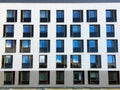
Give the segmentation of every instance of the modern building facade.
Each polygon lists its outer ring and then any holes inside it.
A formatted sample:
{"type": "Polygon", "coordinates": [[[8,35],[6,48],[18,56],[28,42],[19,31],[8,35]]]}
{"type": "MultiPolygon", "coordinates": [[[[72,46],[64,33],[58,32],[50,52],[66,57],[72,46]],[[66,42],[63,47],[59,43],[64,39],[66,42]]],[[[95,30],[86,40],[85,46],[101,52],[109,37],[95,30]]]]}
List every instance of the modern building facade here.
{"type": "Polygon", "coordinates": [[[92,1],[86,0],[67,0],[63,1],[59,0],[58,1],[50,0],[45,0],[47,1],[41,0],[17,0],[19,1],[12,0],[4,1],[0,0],[0,87],[2,88],[11,87],[15,88],[26,87],[30,87],[34,88],[39,87],[72,87],[76,87],[80,88],[89,87],[94,88],[99,87],[104,88],[115,87],[119,88],[120,86],[120,30],[119,32],[120,26],[120,0],[90,0],[92,1]]]}

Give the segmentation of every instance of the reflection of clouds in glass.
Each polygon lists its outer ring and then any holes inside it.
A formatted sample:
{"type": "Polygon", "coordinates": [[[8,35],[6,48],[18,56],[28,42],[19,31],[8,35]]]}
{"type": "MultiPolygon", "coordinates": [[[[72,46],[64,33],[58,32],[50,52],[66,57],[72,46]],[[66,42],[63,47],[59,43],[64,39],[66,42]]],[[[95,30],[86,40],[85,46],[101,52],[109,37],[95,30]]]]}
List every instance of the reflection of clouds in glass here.
{"type": "Polygon", "coordinates": [[[45,56],[40,56],[40,63],[45,63],[45,56]]]}
{"type": "Polygon", "coordinates": [[[79,59],[77,55],[74,55],[73,58],[73,63],[78,63],[79,61],[79,59]]]}
{"type": "Polygon", "coordinates": [[[7,48],[11,48],[12,46],[12,42],[10,41],[6,41],[6,46],[7,48]]]}
{"type": "Polygon", "coordinates": [[[62,63],[62,57],[61,56],[57,56],[57,63],[62,63]]]}

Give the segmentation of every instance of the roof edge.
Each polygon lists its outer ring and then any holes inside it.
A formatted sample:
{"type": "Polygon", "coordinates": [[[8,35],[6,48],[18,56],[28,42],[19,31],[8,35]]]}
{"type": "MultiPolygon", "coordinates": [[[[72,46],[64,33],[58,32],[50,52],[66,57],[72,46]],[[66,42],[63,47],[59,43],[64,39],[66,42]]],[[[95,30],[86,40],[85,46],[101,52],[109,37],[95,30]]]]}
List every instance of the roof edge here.
{"type": "Polygon", "coordinates": [[[116,2],[120,2],[120,0],[0,0],[0,3],[107,3],[116,2]]]}

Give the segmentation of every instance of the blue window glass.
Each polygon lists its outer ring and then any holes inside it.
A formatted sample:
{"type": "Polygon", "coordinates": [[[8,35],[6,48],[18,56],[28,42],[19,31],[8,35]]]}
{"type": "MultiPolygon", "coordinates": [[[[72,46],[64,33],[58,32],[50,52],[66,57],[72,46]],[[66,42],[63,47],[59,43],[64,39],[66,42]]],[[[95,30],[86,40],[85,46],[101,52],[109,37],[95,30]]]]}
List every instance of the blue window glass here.
{"type": "Polygon", "coordinates": [[[90,62],[92,63],[96,63],[96,60],[95,55],[90,55],[90,62]]]}
{"type": "Polygon", "coordinates": [[[80,11],[76,10],[73,10],[73,18],[80,18],[80,11]]]}
{"type": "Polygon", "coordinates": [[[78,25],[73,25],[72,28],[72,32],[75,33],[80,32],[80,26],[78,25]]]}
{"type": "Polygon", "coordinates": [[[57,18],[64,18],[64,11],[62,10],[57,10],[57,18]]]}
{"type": "Polygon", "coordinates": [[[22,63],[30,63],[29,56],[28,55],[24,55],[22,58],[22,63]]]}
{"type": "Polygon", "coordinates": [[[89,43],[89,44],[91,48],[95,48],[96,45],[94,44],[96,44],[94,40],[90,40],[89,43]]]}
{"type": "Polygon", "coordinates": [[[13,18],[14,16],[14,11],[10,10],[8,10],[7,13],[7,17],[9,18],[13,18]]]}
{"type": "Polygon", "coordinates": [[[57,25],[57,32],[59,33],[63,32],[64,29],[63,26],[59,25],[57,25]]]}
{"type": "Polygon", "coordinates": [[[8,48],[12,48],[12,41],[11,40],[7,40],[6,43],[6,47],[8,48]]]}
{"type": "Polygon", "coordinates": [[[30,46],[30,41],[28,40],[24,40],[23,43],[23,47],[25,48],[29,48],[30,46]]]}
{"type": "Polygon", "coordinates": [[[40,18],[47,18],[48,14],[46,10],[41,10],[40,13],[40,18]]]}
{"type": "Polygon", "coordinates": [[[11,63],[12,58],[9,54],[8,56],[7,54],[5,63],[11,63]]]}
{"type": "Polygon", "coordinates": [[[63,46],[63,40],[57,40],[56,43],[57,48],[62,48],[63,46]]]}
{"type": "Polygon", "coordinates": [[[94,32],[93,33],[97,30],[95,30],[95,26],[94,25],[90,25],[90,32],[94,32]]]}
{"type": "Polygon", "coordinates": [[[29,10],[24,10],[23,14],[24,18],[30,18],[31,16],[31,11],[29,10]]]}
{"type": "Polygon", "coordinates": [[[56,57],[57,63],[62,63],[62,56],[61,55],[57,55],[56,57]]]}
{"type": "Polygon", "coordinates": [[[114,25],[106,25],[107,32],[114,32],[114,25]]]}
{"type": "Polygon", "coordinates": [[[40,25],[40,32],[42,33],[46,33],[47,31],[47,25],[40,25]]]}
{"type": "Polygon", "coordinates": [[[75,48],[79,48],[80,46],[80,42],[77,40],[73,40],[73,47],[75,48]]]}
{"type": "Polygon", "coordinates": [[[46,48],[47,44],[48,43],[44,40],[41,40],[40,43],[40,47],[42,48],[46,48]]]}
{"type": "Polygon", "coordinates": [[[13,25],[7,25],[6,28],[6,33],[9,32],[11,32],[12,34],[13,30],[13,25]]]}
{"type": "Polygon", "coordinates": [[[89,13],[89,17],[91,18],[95,18],[96,16],[96,11],[92,10],[90,10],[89,13]]]}
{"type": "Polygon", "coordinates": [[[30,32],[30,26],[26,25],[22,28],[24,28],[24,32],[30,32]]]}
{"type": "Polygon", "coordinates": [[[114,47],[114,42],[111,40],[107,40],[107,47],[110,48],[114,47]]]}
{"type": "Polygon", "coordinates": [[[115,55],[109,55],[107,56],[108,60],[108,63],[112,63],[110,64],[115,63],[116,59],[115,61],[115,55]]]}
{"type": "Polygon", "coordinates": [[[106,12],[106,16],[107,18],[111,18],[111,11],[107,10],[106,12]]]}
{"type": "Polygon", "coordinates": [[[72,60],[73,58],[73,63],[79,63],[79,56],[77,55],[73,55],[72,60]]]}

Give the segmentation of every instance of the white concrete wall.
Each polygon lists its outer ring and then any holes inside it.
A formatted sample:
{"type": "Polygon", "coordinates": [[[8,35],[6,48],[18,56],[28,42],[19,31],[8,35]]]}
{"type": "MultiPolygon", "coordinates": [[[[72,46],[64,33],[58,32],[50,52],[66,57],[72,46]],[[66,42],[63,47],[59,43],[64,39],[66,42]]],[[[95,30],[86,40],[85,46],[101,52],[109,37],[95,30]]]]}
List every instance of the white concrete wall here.
{"type": "MultiPolygon", "coordinates": [[[[118,39],[118,45],[120,48],[119,43],[120,45],[120,37],[119,39],[120,33],[120,18],[119,20],[120,14],[120,3],[73,3],[49,3],[33,3],[35,4],[29,3],[0,3],[0,58],[2,61],[2,55],[9,54],[9,53],[6,53],[5,52],[5,40],[8,39],[16,39],[17,41],[17,48],[16,53],[10,53],[10,54],[10,55],[14,55],[13,62],[13,69],[11,70],[26,70],[21,68],[22,54],[33,54],[33,68],[29,70],[38,70],[39,68],[39,56],[41,53],[39,53],[39,39],[40,41],[39,34],[39,25],[44,24],[48,24],[48,37],[46,38],[40,38],[43,39],[50,39],[51,47],[51,52],[49,53],[43,53],[48,55],[48,67],[46,70],[56,70],[56,27],[57,24],[67,24],[67,37],[63,40],[65,40],[65,52],[61,54],[67,54],[67,66],[66,70],[74,70],[70,68],[70,55],[73,54],[72,49],[72,40],[74,39],[70,37],[70,25],[73,24],[80,24],[81,26],[81,37],[79,38],[74,38],[75,39],[80,39],[84,40],[84,51],[83,53],[79,53],[82,57],[82,68],[78,69],[81,70],[89,70],[90,68],[90,62],[89,58],[90,54],[101,54],[102,60],[102,68],[96,70],[107,70],[107,57],[106,38],[106,24],[115,24],[115,37],[109,38],[110,39],[118,39]],[[3,38],[3,25],[6,24],[14,24],[15,26],[15,31],[14,38],[3,38]],[[100,24],[101,29],[100,31],[101,33],[101,37],[95,38],[89,38],[89,24],[100,24]],[[106,23],[105,14],[105,10],[107,9],[116,9],[117,11],[117,22],[113,23],[106,23]],[[24,38],[22,37],[22,33],[23,29],[22,29],[24,24],[33,24],[34,26],[34,37],[32,38],[24,38]],[[84,22],[80,23],[73,23],[72,20],[72,10],[76,10],[74,9],[83,10],[84,14],[84,22]],[[20,53],[20,39],[30,39],[31,41],[31,53],[20,53]],[[97,39],[98,41],[98,53],[87,53],[87,39],[97,39]],[[97,10],[98,18],[98,22],[96,23],[87,23],[86,20],[86,10],[93,10],[93,9],[97,10]],[[9,9],[16,9],[18,13],[17,14],[17,22],[13,23],[7,23],[6,20],[6,10],[8,10],[9,9]],[[21,23],[20,16],[21,15],[20,12],[22,10],[31,10],[32,12],[32,22],[30,23],[21,23]],[[49,23],[40,23],[39,19],[40,15],[40,10],[51,10],[51,22],[49,23]],[[65,22],[63,23],[56,23],[56,10],[64,10],[65,14],[65,22]]],[[[120,49],[119,47],[118,53],[113,53],[115,54],[117,58],[116,60],[117,68],[112,70],[120,70],[120,64],[119,66],[120,60],[119,61],[120,56],[119,53],[120,49]]],[[[0,69],[0,71],[3,71],[5,69],[0,69]]],[[[45,70],[46,69],[39,69],[41,70],[45,70]]],[[[61,70],[62,69],[57,69],[57,70],[61,70]]],[[[0,62],[0,66],[1,68],[1,64],[0,62]]],[[[63,38],[58,38],[61,39],[63,38]]]]}

